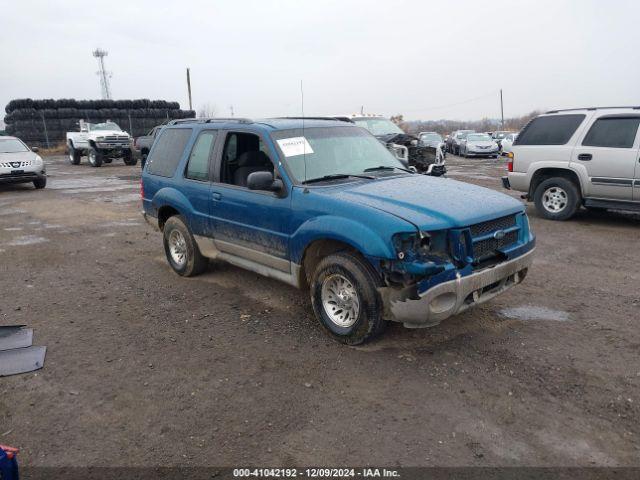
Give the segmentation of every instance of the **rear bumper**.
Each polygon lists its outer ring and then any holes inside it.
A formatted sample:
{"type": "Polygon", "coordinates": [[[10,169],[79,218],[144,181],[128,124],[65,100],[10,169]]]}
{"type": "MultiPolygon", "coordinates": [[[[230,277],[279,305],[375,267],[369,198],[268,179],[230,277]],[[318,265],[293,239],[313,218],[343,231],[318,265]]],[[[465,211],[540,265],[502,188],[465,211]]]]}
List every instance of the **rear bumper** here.
{"type": "Polygon", "coordinates": [[[4,184],[27,183],[31,182],[35,180],[41,179],[46,177],[46,173],[42,172],[23,172],[25,173],[14,174],[10,173],[6,174],[0,174],[0,184],[4,184]]]}
{"type": "Polygon", "coordinates": [[[393,290],[387,287],[379,289],[385,305],[385,317],[390,320],[401,322],[407,327],[412,328],[430,327],[438,324],[449,317],[462,312],[473,306],[483,303],[508,290],[523,281],[533,261],[534,248],[518,257],[464,277],[458,273],[457,277],[453,280],[439,284],[419,294],[416,290],[393,290]]]}
{"type": "Polygon", "coordinates": [[[158,219],[157,218],[150,215],[143,210],[142,212],[141,212],[146,223],[150,226],[156,231],[160,231],[158,219]]]}

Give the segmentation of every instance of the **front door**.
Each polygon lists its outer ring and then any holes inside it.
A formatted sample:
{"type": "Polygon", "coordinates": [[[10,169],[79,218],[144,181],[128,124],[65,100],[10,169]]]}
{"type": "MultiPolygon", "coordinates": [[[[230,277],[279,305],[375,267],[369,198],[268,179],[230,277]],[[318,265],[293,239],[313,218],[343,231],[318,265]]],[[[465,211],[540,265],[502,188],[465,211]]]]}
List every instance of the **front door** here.
{"type": "Polygon", "coordinates": [[[226,133],[215,182],[211,190],[211,213],[214,223],[214,243],[220,251],[285,272],[290,272],[290,263],[288,254],[290,217],[290,196],[282,196],[272,192],[251,190],[247,189],[247,179],[251,173],[261,171],[272,171],[278,177],[278,170],[273,161],[275,154],[257,134],[231,131],[226,133]]]}
{"type": "Polygon", "coordinates": [[[640,115],[624,115],[607,115],[597,118],[585,136],[581,144],[577,145],[572,153],[572,163],[579,164],[585,167],[588,173],[589,183],[585,187],[586,197],[627,201],[631,201],[633,196],[634,173],[636,166],[639,148],[637,136],[640,115]]]}

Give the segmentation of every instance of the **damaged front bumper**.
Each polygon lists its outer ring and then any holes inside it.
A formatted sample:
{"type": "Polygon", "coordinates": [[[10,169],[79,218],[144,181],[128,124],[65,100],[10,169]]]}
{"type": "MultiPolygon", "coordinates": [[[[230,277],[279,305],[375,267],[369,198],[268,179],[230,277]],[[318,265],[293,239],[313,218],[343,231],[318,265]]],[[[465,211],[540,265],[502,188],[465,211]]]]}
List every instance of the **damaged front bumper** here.
{"type": "Polygon", "coordinates": [[[434,326],[451,316],[462,312],[471,307],[485,302],[489,300],[522,282],[533,260],[534,248],[522,255],[489,268],[463,276],[459,271],[453,280],[441,283],[422,291],[419,284],[403,289],[397,289],[385,287],[379,289],[384,305],[386,319],[403,323],[406,328],[418,328],[434,326]]]}

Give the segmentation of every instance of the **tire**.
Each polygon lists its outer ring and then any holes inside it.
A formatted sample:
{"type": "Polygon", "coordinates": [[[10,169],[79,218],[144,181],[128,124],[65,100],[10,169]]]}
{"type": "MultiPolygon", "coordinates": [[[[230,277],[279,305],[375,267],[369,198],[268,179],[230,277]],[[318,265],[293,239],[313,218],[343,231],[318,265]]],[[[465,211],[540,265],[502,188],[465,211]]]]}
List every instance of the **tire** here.
{"type": "Polygon", "coordinates": [[[144,169],[146,163],[147,157],[147,153],[143,153],[141,156],[141,161],[140,159],[141,165],[141,170],[145,170],[144,169]]]}
{"type": "Polygon", "coordinates": [[[357,345],[369,340],[381,333],[385,328],[387,323],[382,317],[382,302],[377,291],[377,287],[381,286],[382,282],[379,276],[366,261],[358,256],[348,253],[336,253],[325,258],[318,264],[312,277],[310,292],[313,309],[316,316],[329,335],[335,340],[348,345],[357,345]],[[344,300],[350,309],[348,314],[336,303],[344,300]],[[340,293],[344,294],[346,298],[339,298],[340,293]]]}
{"type": "Polygon", "coordinates": [[[98,150],[93,147],[89,147],[88,152],[89,163],[94,167],[101,167],[103,162],[103,154],[98,150]]]}
{"type": "Polygon", "coordinates": [[[169,218],[164,225],[163,234],[163,242],[166,256],[169,264],[176,273],[182,276],[189,277],[197,275],[203,272],[208,265],[208,260],[200,252],[194,238],[186,224],[182,216],[177,215],[169,218]]]}
{"type": "Polygon", "coordinates": [[[123,160],[125,165],[131,166],[135,166],[137,163],[137,158],[134,158],[132,154],[131,150],[127,150],[123,152],[123,160]]]}
{"type": "Polygon", "coordinates": [[[552,177],[541,182],[536,189],[534,195],[534,201],[538,212],[546,219],[562,221],[570,219],[576,213],[580,206],[581,202],[581,195],[579,189],[573,181],[563,177],[552,177]]]}
{"type": "Polygon", "coordinates": [[[40,178],[33,181],[34,187],[37,189],[43,189],[46,187],[46,183],[47,183],[46,177],[42,177],[44,178],[40,178]]]}
{"type": "Polygon", "coordinates": [[[68,146],[69,156],[69,160],[70,164],[75,165],[79,165],[81,160],[82,152],[81,150],[76,150],[71,143],[68,146]]]}

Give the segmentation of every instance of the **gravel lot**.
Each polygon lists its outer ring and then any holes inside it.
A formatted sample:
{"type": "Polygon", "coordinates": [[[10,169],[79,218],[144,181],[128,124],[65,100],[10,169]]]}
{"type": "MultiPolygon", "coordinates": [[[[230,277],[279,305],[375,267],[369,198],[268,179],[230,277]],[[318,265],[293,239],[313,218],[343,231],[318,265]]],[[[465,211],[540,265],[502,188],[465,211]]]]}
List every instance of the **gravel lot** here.
{"type": "MultiPolygon", "coordinates": [[[[42,192],[27,186],[0,186],[0,324],[26,324],[35,329],[35,344],[49,346],[43,371],[0,379],[0,443],[22,447],[22,464],[54,466],[112,465],[115,459],[128,466],[175,465],[258,466],[329,465],[448,466],[471,465],[604,466],[640,464],[640,289],[639,216],[584,212],[568,223],[543,221],[529,206],[532,226],[538,237],[537,259],[524,284],[491,302],[427,330],[408,330],[393,324],[384,337],[362,347],[349,348],[330,341],[313,318],[307,293],[219,262],[203,276],[191,279],[178,278],[165,262],[160,235],[148,228],[139,213],[139,167],[124,167],[120,161],[95,170],[86,164],[70,166],[64,157],[49,157],[49,186],[42,192]]],[[[504,161],[449,158],[450,178],[499,189],[504,161]]]]}

